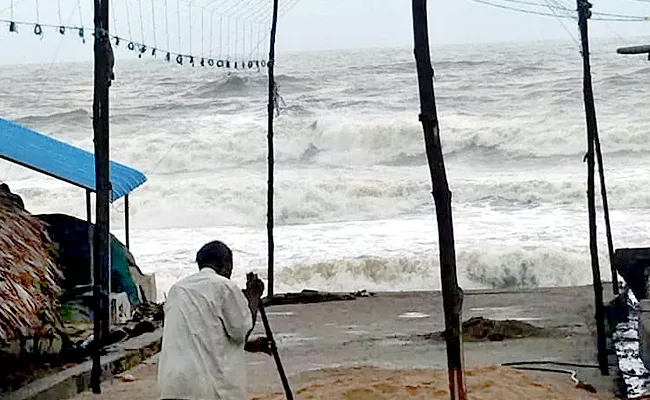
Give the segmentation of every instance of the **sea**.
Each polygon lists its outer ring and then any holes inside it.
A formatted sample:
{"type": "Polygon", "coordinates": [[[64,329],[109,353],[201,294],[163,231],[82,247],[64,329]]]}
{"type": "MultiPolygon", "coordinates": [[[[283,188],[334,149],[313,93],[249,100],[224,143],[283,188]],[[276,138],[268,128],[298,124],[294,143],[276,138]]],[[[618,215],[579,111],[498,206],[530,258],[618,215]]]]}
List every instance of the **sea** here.
{"type": "MultiPolygon", "coordinates": [[[[437,230],[419,112],[417,80],[412,50],[406,48],[311,52],[278,54],[277,77],[280,98],[275,133],[275,191],[276,293],[306,289],[329,291],[416,291],[440,289],[437,230]]],[[[574,42],[548,42],[443,46],[432,48],[438,111],[453,208],[459,284],[465,289],[495,289],[567,286],[591,284],[586,191],[586,134],[582,87],[582,62],[579,48],[574,42]]],[[[222,240],[234,250],[235,278],[242,285],[248,271],[266,278],[267,78],[265,71],[227,72],[219,69],[173,65],[157,59],[118,58],[111,94],[111,159],[143,171],[149,180],[131,194],[131,250],[144,273],[156,273],[160,301],[175,281],[196,271],[195,253],[207,241],[222,240]]],[[[593,80],[611,212],[615,248],[650,246],[650,123],[649,102],[650,62],[644,57],[616,55],[620,41],[602,40],[592,43],[593,80]]],[[[92,63],[58,63],[0,67],[0,115],[87,150],[92,150],[92,63]]],[[[23,197],[28,211],[35,213],[65,213],[85,218],[85,191],[4,161],[0,163],[0,179],[23,197]]],[[[611,280],[600,198],[597,202],[602,279],[611,280]]],[[[120,199],[111,208],[112,232],[124,239],[124,203],[120,199]]]]}

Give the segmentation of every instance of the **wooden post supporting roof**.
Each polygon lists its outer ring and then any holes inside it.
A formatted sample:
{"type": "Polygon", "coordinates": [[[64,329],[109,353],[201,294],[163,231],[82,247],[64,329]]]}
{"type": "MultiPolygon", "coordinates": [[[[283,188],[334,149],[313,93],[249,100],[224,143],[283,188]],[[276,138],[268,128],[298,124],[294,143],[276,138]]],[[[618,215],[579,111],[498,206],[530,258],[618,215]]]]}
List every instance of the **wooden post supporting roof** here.
{"type": "Polygon", "coordinates": [[[603,294],[598,253],[595,196],[595,144],[597,136],[597,123],[592,84],[590,62],[588,30],[588,20],[591,15],[591,4],[586,0],[577,0],[578,20],[582,44],[583,70],[583,89],[587,130],[587,142],[588,146],[587,157],[587,167],[588,173],[587,188],[589,223],[589,236],[595,306],[595,313],[597,333],[597,358],[602,375],[608,375],[608,361],[606,349],[606,342],[604,316],[603,294]]]}
{"type": "Polygon", "coordinates": [[[93,273],[94,279],[93,291],[94,305],[94,338],[93,365],[91,377],[93,393],[101,393],[100,382],[102,372],[100,362],[101,344],[109,332],[109,297],[110,261],[110,236],[109,217],[111,196],[109,158],[109,89],[112,76],[112,69],[113,57],[108,35],[109,27],[109,0],[94,0],[94,22],[95,26],[94,39],[94,88],[93,121],[95,156],[96,206],[96,214],[94,234],[94,269],[93,273]]]}
{"type": "Polygon", "coordinates": [[[445,338],[447,346],[447,355],[451,400],[466,400],[463,365],[461,326],[462,292],[458,285],[456,271],[456,262],[451,199],[451,193],[449,189],[440,138],[433,83],[433,69],[431,64],[428,31],[427,0],[412,0],[415,54],[418,77],[421,108],[420,119],[423,127],[426,150],[431,177],[437,218],[441,276],[445,322],[445,338]]]}

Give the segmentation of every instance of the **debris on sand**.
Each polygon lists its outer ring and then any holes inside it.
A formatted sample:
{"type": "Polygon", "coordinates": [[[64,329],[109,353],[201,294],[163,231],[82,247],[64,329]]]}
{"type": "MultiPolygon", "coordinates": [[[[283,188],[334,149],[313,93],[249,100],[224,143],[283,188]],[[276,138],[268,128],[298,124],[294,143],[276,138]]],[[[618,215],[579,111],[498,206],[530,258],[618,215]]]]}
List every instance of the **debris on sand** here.
{"type": "Polygon", "coordinates": [[[492,320],[481,317],[475,317],[468,320],[463,323],[463,335],[465,341],[502,341],[508,339],[515,339],[535,337],[549,337],[551,332],[543,328],[537,327],[522,321],[512,320],[492,320]]]}

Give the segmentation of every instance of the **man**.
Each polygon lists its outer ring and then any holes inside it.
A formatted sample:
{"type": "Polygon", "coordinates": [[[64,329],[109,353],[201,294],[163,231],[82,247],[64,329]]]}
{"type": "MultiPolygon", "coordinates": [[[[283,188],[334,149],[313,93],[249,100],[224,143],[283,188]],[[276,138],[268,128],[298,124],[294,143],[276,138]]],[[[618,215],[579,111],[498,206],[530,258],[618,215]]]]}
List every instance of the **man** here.
{"type": "Polygon", "coordinates": [[[264,285],[255,274],[249,274],[246,288],[243,292],[230,279],[233,267],[232,251],[223,242],[215,241],[204,245],[196,255],[199,272],[179,281],[170,289],[165,306],[165,319],[161,353],[159,362],[158,381],[162,399],[205,400],[243,400],[246,396],[246,368],[244,351],[270,353],[268,342],[264,337],[249,342],[248,338],[254,327],[264,285]]]}

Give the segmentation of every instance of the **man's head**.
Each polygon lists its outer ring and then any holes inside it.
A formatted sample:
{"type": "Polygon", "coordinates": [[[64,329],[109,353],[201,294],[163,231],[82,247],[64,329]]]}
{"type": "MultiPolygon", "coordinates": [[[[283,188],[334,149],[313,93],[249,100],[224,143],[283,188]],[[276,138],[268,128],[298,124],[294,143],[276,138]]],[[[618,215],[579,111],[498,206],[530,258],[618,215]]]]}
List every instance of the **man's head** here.
{"type": "Polygon", "coordinates": [[[206,268],[210,268],[216,271],[220,275],[230,279],[233,267],[233,259],[232,252],[228,246],[219,241],[213,241],[203,246],[198,252],[196,257],[196,261],[200,269],[206,268]]]}

